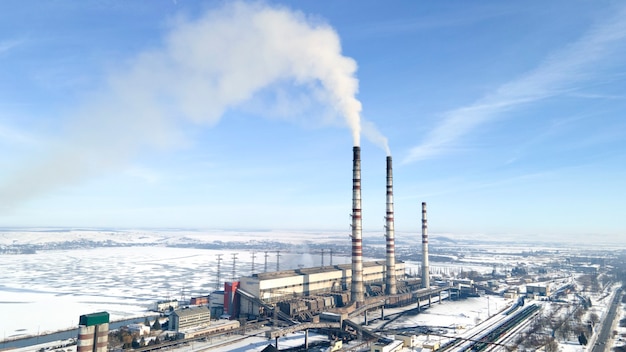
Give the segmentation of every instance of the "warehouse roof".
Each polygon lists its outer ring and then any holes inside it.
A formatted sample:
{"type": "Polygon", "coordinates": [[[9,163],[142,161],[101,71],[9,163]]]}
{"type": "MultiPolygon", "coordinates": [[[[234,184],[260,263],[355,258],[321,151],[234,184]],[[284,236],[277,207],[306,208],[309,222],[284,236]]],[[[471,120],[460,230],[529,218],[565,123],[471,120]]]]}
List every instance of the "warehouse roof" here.
{"type": "MultiPolygon", "coordinates": [[[[346,264],[342,264],[329,266],[319,267],[304,268],[293,270],[286,270],[270,272],[256,273],[250,277],[255,277],[261,280],[278,279],[278,278],[291,277],[301,275],[314,274],[328,272],[332,272],[338,270],[352,270],[351,262],[346,264]]],[[[386,261],[363,261],[363,267],[384,266],[386,265],[386,261]]],[[[395,264],[400,264],[404,262],[397,260],[395,264]]]]}
{"type": "Polygon", "coordinates": [[[88,326],[98,325],[100,324],[109,323],[109,313],[107,312],[97,312],[99,313],[95,313],[83,315],[82,314],[79,318],[79,325],[88,326]]]}
{"type": "Polygon", "coordinates": [[[179,309],[173,310],[175,311],[171,314],[175,314],[179,317],[196,315],[197,314],[205,314],[210,312],[208,307],[204,306],[199,306],[197,307],[187,307],[179,309]]]}

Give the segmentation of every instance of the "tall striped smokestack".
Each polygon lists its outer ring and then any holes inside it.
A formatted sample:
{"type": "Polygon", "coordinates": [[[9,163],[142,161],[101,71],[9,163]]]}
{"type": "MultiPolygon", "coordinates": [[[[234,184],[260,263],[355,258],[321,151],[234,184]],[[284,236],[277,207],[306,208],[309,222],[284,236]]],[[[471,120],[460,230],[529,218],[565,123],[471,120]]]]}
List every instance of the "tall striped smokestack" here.
{"type": "Polygon", "coordinates": [[[422,274],[422,288],[430,288],[429,273],[429,264],[428,241],[428,236],[427,213],[426,202],[422,202],[422,247],[423,251],[422,274]]]}
{"type": "Polygon", "coordinates": [[[386,226],[385,224],[386,232],[386,290],[388,295],[395,295],[397,292],[395,270],[395,240],[394,219],[393,196],[393,183],[392,160],[392,156],[387,156],[387,180],[386,203],[386,226]]]}
{"type": "Polygon", "coordinates": [[[362,248],[362,229],[361,206],[361,170],[360,147],[356,146],[353,149],[353,198],[352,221],[352,273],[351,296],[351,301],[359,303],[364,301],[363,279],[362,248]]]}

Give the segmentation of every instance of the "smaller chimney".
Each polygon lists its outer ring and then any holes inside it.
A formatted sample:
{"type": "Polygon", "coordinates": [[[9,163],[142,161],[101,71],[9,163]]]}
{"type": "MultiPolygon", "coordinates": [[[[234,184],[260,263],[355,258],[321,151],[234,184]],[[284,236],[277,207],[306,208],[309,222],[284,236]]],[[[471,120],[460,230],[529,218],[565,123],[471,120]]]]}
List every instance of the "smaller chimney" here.
{"type": "Polygon", "coordinates": [[[386,230],[386,294],[393,295],[397,294],[395,262],[395,241],[394,218],[393,195],[393,183],[392,160],[392,156],[387,156],[387,179],[386,202],[386,216],[385,218],[386,222],[385,226],[386,230]]]}
{"type": "Polygon", "coordinates": [[[428,241],[428,236],[427,213],[426,202],[422,202],[422,249],[423,253],[422,272],[422,288],[430,288],[429,271],[429,264],[428,241]]]}

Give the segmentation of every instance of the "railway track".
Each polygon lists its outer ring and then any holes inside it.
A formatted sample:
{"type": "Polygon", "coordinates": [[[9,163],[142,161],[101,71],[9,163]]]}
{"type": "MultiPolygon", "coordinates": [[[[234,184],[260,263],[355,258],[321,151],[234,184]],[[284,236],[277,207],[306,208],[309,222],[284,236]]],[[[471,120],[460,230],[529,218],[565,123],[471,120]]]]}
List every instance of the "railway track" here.
{"type": "Polygon", "coordinates": [[[541,307],[535,304],[532,304],[522,310],[512,318],[500,324],[495,328],[475,341],[462,351],[483,351],[495,343],[514,328],[536,313],[541,307]]]}
{"type": "Polygon", "coordinates": [[[484,330],[475,333],[470,336],[462,337],[448,336],[440,335],[440,336],[454,339],[441,347],[441,351],[485,351],[489,347],[499,346],[506,347],[504,344],[497,342],[499,340],[517,326],[541,309],[541,306],[533,304],[519,311],[509,319],[504,319],[492,326],[488,332],[484,330]]]}

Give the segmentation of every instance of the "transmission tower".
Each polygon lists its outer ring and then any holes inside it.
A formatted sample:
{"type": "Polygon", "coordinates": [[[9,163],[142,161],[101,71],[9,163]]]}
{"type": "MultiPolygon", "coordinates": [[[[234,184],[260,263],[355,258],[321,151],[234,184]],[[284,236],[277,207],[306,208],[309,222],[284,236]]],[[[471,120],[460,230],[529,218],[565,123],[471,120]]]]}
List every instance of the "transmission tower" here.
{"type": "Polygon", "coordinates": [[[236,281],[236,263],[237,255],[238,254],[234,253],[232,254],[231,254],[233,262],[232,267],[232,281],[236,281]]]}
{"type": "Polygon", "coordinates": [[[186,301],[185,288],[183,284],[183,287],[181,289],[181,299],[180,297],[181,304],[185,304],[184,302],[186,301]]]}
{"type": "Polygon", "coordinates": [[[251,276],[254,272],[255,268],[255,260],[256,254],[257,253],[253,252],[251,254],[251,276]]]}
{"type": "Polygon", "coordinates": [[[276,251],[276,271],[280,271],[280,251],[276,251]]]}
{"type": "Polygon", "coordinates": [[[264,260],[265,258],[264,265],[264,272],[267,272],[268,257],[269,257],[268,251],[265,251],[264,254],[264,260]]]}
{"type": "Polygon", "coordinates": [[[324,267],[324,251],[325,251],[322,247],[321,252],[321,267],[324,267]]]}
{"type": "Polygon", "coordinates": [[[221,268],[222,254],[217,254],[217,275],[216,290],[218,290],[220,289],[221,277],[221,268]]]}

